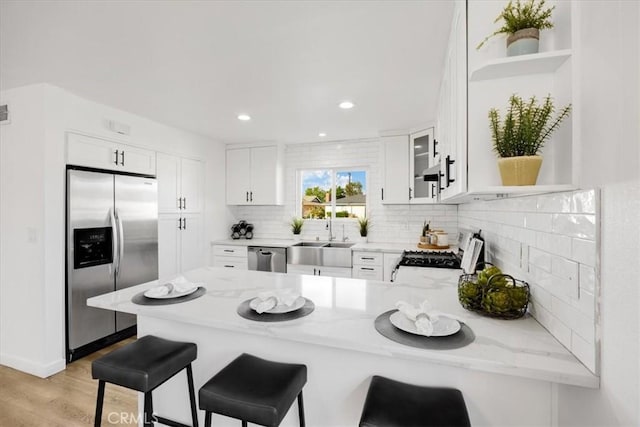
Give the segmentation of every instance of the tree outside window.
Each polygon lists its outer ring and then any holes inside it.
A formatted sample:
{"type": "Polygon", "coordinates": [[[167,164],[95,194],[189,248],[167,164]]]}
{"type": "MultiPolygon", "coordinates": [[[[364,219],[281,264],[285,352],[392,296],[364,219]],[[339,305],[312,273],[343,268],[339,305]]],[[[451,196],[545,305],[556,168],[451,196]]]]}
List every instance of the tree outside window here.
{"type": "Polygon", "coordinates": [[[345,218],[361,218],[367,216],[367,202],[366,198],[367,186],[367,173],[363,170],[348,170],[325,169],[321,170],[307,170],[301,171],[301,216],[306,219],[345,218]]]}

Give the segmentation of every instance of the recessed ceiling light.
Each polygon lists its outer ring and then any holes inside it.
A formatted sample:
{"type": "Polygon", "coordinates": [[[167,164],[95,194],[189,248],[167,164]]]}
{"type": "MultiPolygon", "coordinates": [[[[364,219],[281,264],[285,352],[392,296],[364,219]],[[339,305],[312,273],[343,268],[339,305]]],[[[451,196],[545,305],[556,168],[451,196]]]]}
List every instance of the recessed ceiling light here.
{"type": "Polygon", "coordinates": [[[350,109],[354,107],[354,103],[350,101],[344,101],[339,104],[339,106],[340,108],[345,109],[350,109]]]}
{"type": "Polygon", "coordinates": [[[317,135],[320,137],[326,137],[327,135],[326,133],[322,132],[321,132],[317,135]]]}
{"type": "Polygon", "coordinates": [[[241,114],[237,116],[238,119],[242,121],[247,121],[251,119],[251,117],[249,115],[245,114],[241,114]]]}

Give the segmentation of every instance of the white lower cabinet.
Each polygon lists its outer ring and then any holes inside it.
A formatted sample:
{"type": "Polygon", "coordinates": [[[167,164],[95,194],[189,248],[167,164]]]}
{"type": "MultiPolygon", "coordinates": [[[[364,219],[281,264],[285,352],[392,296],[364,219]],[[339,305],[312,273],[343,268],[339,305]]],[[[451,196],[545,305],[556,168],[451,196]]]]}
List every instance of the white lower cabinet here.
{"type": "Polygon", "coordinates": [[[213,267],[232,268],[242,270],[248,270],[248,248],[245,246],[223,245],[215,245],[213,248],[213,267]]]}
{"type": "Polygon", "coordinates": [[[366,252],[353,252],[352,258],[353,266],[353,278],[372,280],[383,280],[383,254],[379,252],[372,252],[368,251],[366,252]]]}
{"type": "Polygon", "coordinates": [[[158,244],[159,280],[169,279],[180,273],[204,266],[203,230],[202,215],[198,214],[191,215],[187,214],[180,215],[174,214],[160,214],[158,221],[158,244]]]}
{"type": "Polygon", "coordinates": [[[287,264],[287,274],[300,274],[320,276],[326,276],[344,278],[352,278],[352,269],[345,267],[327,267],[323,266],[307,265],[287,264]]]}

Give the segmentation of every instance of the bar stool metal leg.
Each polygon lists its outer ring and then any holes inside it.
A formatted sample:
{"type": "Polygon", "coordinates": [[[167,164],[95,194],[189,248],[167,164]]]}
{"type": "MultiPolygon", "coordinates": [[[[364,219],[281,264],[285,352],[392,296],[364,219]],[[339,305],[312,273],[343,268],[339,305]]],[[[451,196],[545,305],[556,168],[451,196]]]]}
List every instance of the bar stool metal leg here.
{"type": "Polygon", "coordinates": [[[213,412],[207,411],[205,413],[205,427],[211,427],[211,423],[212,413],[213,412]]]}
{"type": "Polygon", "coordinates": [[[298,401],[299,419],[299,423],[300,427],[305,427],[305,418],[304,414],[303,397],[302,392],[301,390],[298,396],[298,401]]]}
{"type": "Polygon", "coordinates": [[[144,427],[154,427],[153,412],[153,406],[152,393],[147,391],[144,395],[144,410],[143,417],[144,415],[143,423],[144,427]]]}
{"type": "Polygon", "coordinates": [[[193,427],[199,427],[198,424],[196,402],[194,385],[192,369],[192,365],[190,363],[187,367],[187,375],[189,392],[191,408],[193,427]]]}
{"type": "Polygon", "coordinates": [[[101,421],[103,405],[105,385],[104,381],[101,380],[99,381],[96,407],[94,423],[94,427],[101,427],[101,421]]]}

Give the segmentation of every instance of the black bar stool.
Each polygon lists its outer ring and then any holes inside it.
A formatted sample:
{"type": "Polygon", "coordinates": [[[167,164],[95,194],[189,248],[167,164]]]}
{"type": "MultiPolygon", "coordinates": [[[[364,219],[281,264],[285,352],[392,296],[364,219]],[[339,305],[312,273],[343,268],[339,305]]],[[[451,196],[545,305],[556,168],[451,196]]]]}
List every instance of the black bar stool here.
{"type": "Polygon", "coordinates": [[[368,391],[359,425],[361,427],[444,427],[470,427],[470,422],[462,393],[458,390],[453,388],[431,387],[418,386],[400,382],[379,376],[373,376],[368,391]]]}
{"type": "Polygon", "coordinates": [[[149,335],[147,335],[94,361],[92,365],[92,377],[99,380],[94,426],[99,427],[101,423],[105,382],[118,385],[144,393],[144,427],[153,426],[154,421],[170,426],[189,427],[184,424],[158,416],[153,417],[152,391],[182,370],[186,368],[190,399],[193,427],[198,427],[196,403],[191,363],[197,358],[197,347],[195,343],[176,342],[149,335]]]}
{"type": "Polygon", "coordinates": [[[243,353],[225,367],[207,382],[199,391],[199,401],[200,409],[205,411],[205,427],[211,427],[212,412],[238,419],[242,421],[242,426],[246,427],[248,422],[271,427],[277,427],[281,422],[297,396],[300,426],[305,427],[302,390],[307,380],[307,369],[305,365],[274,362],[243,353]]]}

